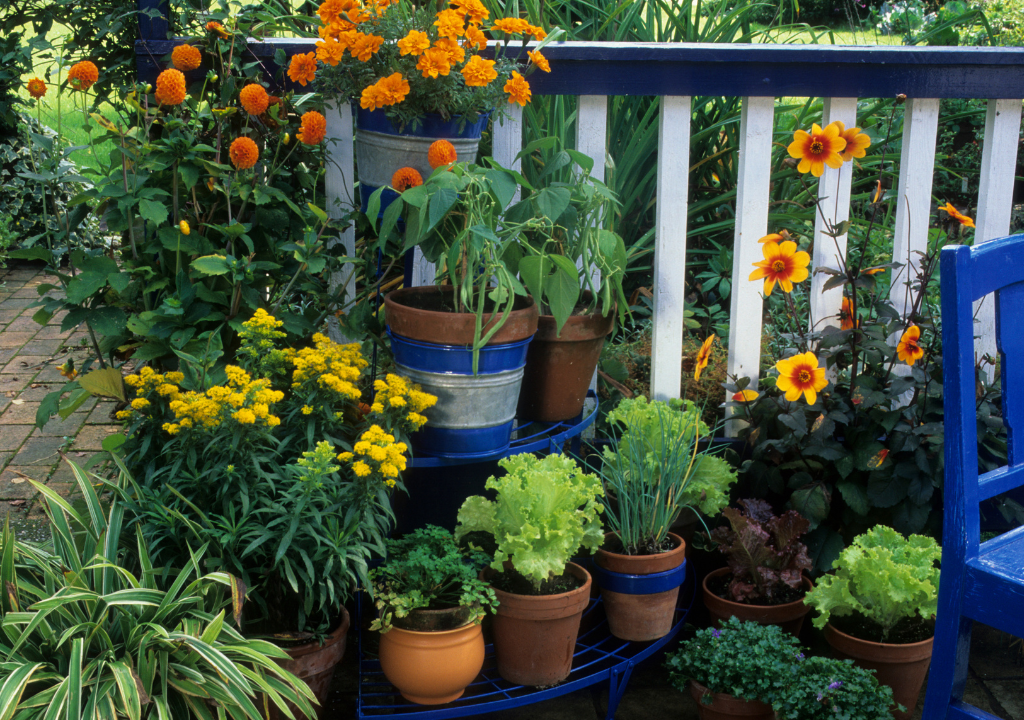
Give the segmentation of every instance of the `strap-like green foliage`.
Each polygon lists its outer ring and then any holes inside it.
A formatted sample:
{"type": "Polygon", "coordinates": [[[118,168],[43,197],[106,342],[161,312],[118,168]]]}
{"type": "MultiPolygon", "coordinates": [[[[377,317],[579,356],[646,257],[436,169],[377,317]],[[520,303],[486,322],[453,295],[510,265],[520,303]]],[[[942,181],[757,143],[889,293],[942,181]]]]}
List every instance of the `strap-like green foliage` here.
{"type": "Polygon", "coordinates": [[[489,477],[484,488],[496,491],[497,499],[493,502],[481,496],[470,496],[459,510],[456,540],[473,531],[491,532],[498,546],[491,567],[501,572],[505,561],[509,559],[516,571],[531,580],[538,591],[545,580],[563,573],[567,562],[581,546],[593,552],[603,543],[602,525],[598,516],[604,508],[597,498],[603,495],[602,483],[595,475],[582,472],[575,461],[562,455],[551,454],[541,460],[530,454],[521,454],[499,461],[508,474],[501,478],[489,477]]]}
{"type": "Polygon", "coordinates": [[[70,463],[87,512],[81,514],[50,488],[31,481],[43,496],[52,528],[52,541],[41,547],[17,540],[8,525],[3,528],[0,573],[4,587],[0,628],[0,720],[20,720],[143,719],[259,720],[272,702],[286,718],[294,717],[285,702],[294,703],[307,717],[313,717],[313,696],[306,684],[278,666],[274,659],[288,656],[270,642],[245,638],[224,622],[233,579],[228,573],[200,574],[205,547],[198,550],[167,592],[158,589],[146,547],[139,534],[136,540],[141,572],[136,575],[121,566],[124,501],[133,482],[124,469],[117,483],[87,473],[70,463]],[[105,507],[94,486],[113,495],[105,507]]]}
{"type": "Polygon", "coordinates": [[[940,573],[937,563],[941,560],[941,549],[932,538],[916,534],[906,538],[889,527],[878,525],[868,532],[857,537],[833,564],[836,574],[822,577],[814,589],[805,596],[805,602],[816,608],[820,613],[813,623],[820,629],[828,622],[831,615],[846,616],[856,611],[879,624],[883,631],[883,641],[900,620],[917,614],[926,619],[933,617],[937,609],[937,595],[940,573]]]}

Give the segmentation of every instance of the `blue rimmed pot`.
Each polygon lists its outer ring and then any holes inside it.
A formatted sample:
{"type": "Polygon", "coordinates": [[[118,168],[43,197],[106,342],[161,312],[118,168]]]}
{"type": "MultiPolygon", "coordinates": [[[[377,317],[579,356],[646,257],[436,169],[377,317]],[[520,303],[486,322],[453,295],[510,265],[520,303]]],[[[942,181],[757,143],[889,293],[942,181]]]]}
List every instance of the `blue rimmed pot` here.
{"type": "MultiPolygon", "coordinates": [[[[383,110],[368,111],[354,104],[356,158],[362,211],[366,211],[370,195],[380,187],[390,185],[393,174],[400,168],[409,167],[416,169],[425,180],[433,171],[428,160],[428,151],[431,144],[439,139],[446,139],[454,146],[459,161],[475,162],[482,132],[486,128],[489,114],[479,114],[473,123],[457,115],[447,120],[438,115],[427,115],[416,127],[406,126],[400,133],[383,110]]],[[[398,195],[387,188],[381,195],[381,214],[398,195]]]]}
{"type": "MultiPolygon", "coordinates": [[[[385,298],[387,325],[397,372],[421,386],[424,391],[438,397],[437,403],[426,411],[427,423],[412,439],[415,450],[420,453],[443,457],[484,457],[500,452],[509,446],[529,343],[536,331],[538,312],[532,298],[518,298],[509,317],[489,343],[480,350],[477,371],[474,375],[472,345],[476,319],[475,314],[455,312],[453,290],[449,287],[420,287],[395,290],[385,298]]],[[[490,314],[484,316],[483,327],[485,332],[496,319],[490,314]]]]}
{"type": "Polygon", "coordinates": [[[608,532],[604,546],[595,553],[594,577],[601,590],[602,601],[612,635],[624,640],[643,642],[659,639],[670,633],[678,601],[679,588],[685,578],[686,568],[686,544],[681,537],[672,533],[667,534],[674,546],[668,551],[650,555],[627,555],[613,550],[621,547],[617,535],[608,532]]]}

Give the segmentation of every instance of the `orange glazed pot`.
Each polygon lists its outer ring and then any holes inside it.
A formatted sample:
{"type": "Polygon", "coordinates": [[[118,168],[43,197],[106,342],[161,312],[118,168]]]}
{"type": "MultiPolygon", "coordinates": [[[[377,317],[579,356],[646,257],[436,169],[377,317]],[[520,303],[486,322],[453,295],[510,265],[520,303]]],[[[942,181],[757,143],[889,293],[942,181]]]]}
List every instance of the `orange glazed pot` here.
{"type": "MultiPolygon", "coordinates": [[[[319,704],[316,708],[317,718],[323,718],[325,704],[336,667],[341,661],[345,652],[347,635],[350,625],[350,617],[346,609],[342,607],[341,621],[337,629],[328,635],[323,645],[316,641],[296,646],[282,648],[289,655],[290,660],[278,662],[284,668],[306,682],[319,704]]],[[[285,720],[285,716],[270,702],[269,707],[269,720],[285,720]]],[[[294,705],[289,705],[296,719],[304,717],[294,705]]]]}
{"type": "Polygon", "coordinates": [[[469,623],[456,629],[440,631],[413,631],[395,627],[380,636],[379,656],[382,670],[387,678],[408,701],[425,705],[435,705],[450,702],[462,696],[466,688],[479,674],[484,662],[485,646],[480,623],[469,623]]]}
{"type": "Polygon", "coordinates": [[[906,720],[912,716],[923,684],[929,669],[932,653],[933,638],[914,643],[904,644],[878,643],[859,639],[841,632],[830,624],[826,624],[824,631],[825,638],[839,659],[853,659],[857,666],[875,671],[878,682],[892,688],[895,702],[906,707],[907,712],[892,711],[896,720],[906,720]]]}
{"type": "MultiPolygon", "coordinates": [[[[777,625],[795,637],[799,635],[805,617],[811,609],[802,599],[781,605],[754,605],[734,602],[720,597],[709,590],[707,583],[709,579],[730,574],[730,568],[722,568],[707,574],[702,585],[702,592],[705,605],[709,612],[713,624],[718,627],[730,617],[734,616],[743,621],[752,621],[762,625],[777,625]]],[[[805,593],[814,587],[813,582],[804,575],[803,582],[805,593]]]]}
{"type": "Polygon", "coordinates": [[[691,679],[690,684],[691,695],[697,703],[699,717],[703,720],[729,720],[733,718],[741,718],[745,720],[774,720],[775,715],[771,705],[755,700],[749,701],[740,699],[728,694],[711,692],[704,686],[691,679]],[[705,704],[702,699],[710,694],[711,704],[705,704]]]}

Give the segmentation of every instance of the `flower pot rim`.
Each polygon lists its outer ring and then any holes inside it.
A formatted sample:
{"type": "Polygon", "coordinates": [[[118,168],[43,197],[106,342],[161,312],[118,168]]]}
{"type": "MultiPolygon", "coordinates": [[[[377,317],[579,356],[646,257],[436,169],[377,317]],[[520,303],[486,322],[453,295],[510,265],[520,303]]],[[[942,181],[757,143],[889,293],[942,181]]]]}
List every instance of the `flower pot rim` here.
{"type": "MultiPolygon", "coordinates": [[[[509,592],[493,586],[491,586],[496,594],[500,593],[517,598],[539,598],[550,599],[559,598],[580,592],[591,579],[590,573],[580,565],[571,561],[566,563],[566,572],[569,572],[569,566],[577,568],[583,573],[584,578],[572,572],[574,577],[584,581],[584,584],[571,590],[559,593],[548,594],[530,595],[509,592]]],[[[488,582],[495,575],[499,573],[488,566],[482,572],[482,579],[488,582]]],[[[514,565],[510,567],[514,570],[514,565]]]]}
{"type": "Polygon", "coordinates": [[[711,694],[713,701],[716,697],[741,703],[758,704],[764,706],[767,710],[771,710],[771,705],[761,700],[756,699],[750,700],[742,698],[726,693],[713,691],[697,680],[690,678],[689,682],[691,685],[691,693],[698,702],[700,702],[699,697],[711,694]]]}
{"type": "Polygon", "coordinates": [[[883,643],[862,639],[839,630],[830,622],[825,625],[826,634],[829,632],[833,633],[843,639],[848,639],[861,644],[883,648],[900,648],[905,649],[922,648],[933,643],[934,639],[934,634],[930,637],[923,640],[911,643],[883,643]]]}
{"type": "MultiPolygon", "coordinates": [[[[291,645],[279,645],[282,650],[286,651],[293,660],[319,650],[327,646],[332,645],[345,638],[350,627],[350,615],[346,608],[342,607],[338,626],[327,635],[323,643],[313,640],[291,645]]],[[[280,641],[284,638],[276,638],[280,641]]]]}
{"type": "Polygon", "coordinates": [[[464,632],[469,626],[476,625],[480,625],[480,623],[469,620],[458,627],[445,630],[411,630],[393,625],[391,629],[386,633],[379,631],[382,635],[397,631],[413,635],[433,636],[436,637],[448,634],[454,634],[464,632]]]}
{"type": "MultiPolygon", "coordinates": [[[[643,558],[660,557],[678,551],[682,548],[684,551],[686,544],[684,539],[674,532],[668,532],[667,536],[675,540],[677,544],[672,548],[662,552],[645,555],[631,555],[623,553],[616,553],[605,549],[603,545],[595,551],[595,557],[599,557],[601,553],[620,558],[643,558]]],[[[605,532],[605,542],[612,537],[617,537],[619,533],[612,531],[605,532]]]]}

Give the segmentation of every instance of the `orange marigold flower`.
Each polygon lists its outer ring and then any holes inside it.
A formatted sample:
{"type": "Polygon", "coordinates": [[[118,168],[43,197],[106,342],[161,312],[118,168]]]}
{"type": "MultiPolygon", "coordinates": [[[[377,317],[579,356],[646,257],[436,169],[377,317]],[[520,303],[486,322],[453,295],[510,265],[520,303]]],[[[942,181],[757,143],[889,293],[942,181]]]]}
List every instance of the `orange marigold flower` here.
{"type": "Polygon", "coordinates": [[[548,33],[540,27],[531,25],[526,28],[525,32],[531,34],[535,40],[540,41],[546,38],[548,33]]]}
{"type": "Polygon", "coordinates": [[[230,33],[225,29],[221,23],[215,21],[211,21],[206,24],[206,30],[211,33],[218,34],[222,39],[227,39],[230,37],[230,33]]]}
{"type": "Polygon", "coordinates": [[[172,51],[172,62],[175,68],[184,72],[195,70],[201,65],[202,57],[200,50],[188,44],[183,44],[175,47],[172,51]]]}
{"type": "Polygon", "coordinates": [[[317,145],[324,140],[326,132],[326,119],[322,114],[316,111],[310,111],[302,115],[301,120],[301,127],[296,136],[303,143],[309,145],[317,145]]]}
{"type": "Polygon", "coordinates": [[[531,101],[531,93],[530,86],[522,75],[518,71],[513,71],[512,76],[506,83],[503,90],[509,94],[509,103],[517,102],[522,106],[524,106],[531,101]]]}
{"type": "Polygon", "coordinates": [[[338,21],[342,13],[352,8],[355,4],[349,0],[326,0],[318,7],[318,14],[323,25],[328,26],[338,21]]]}
{"type": "Polygon", "coordinates": [[[175,106],[180,105],[186,97],[186,81],[182,72],[175,69],[166,69],[157,76],[155,98],[160,105],[175,106]]]}
{"type": "Polygon", "coordinates": [[[27,84],[27,89],[31,97],[38,99],[44,97],[47,91],[46,83],[40,78],[34,76],[27,84]]]}
{"type": "Polygon", "coordinates": [[[85,91],[89,89],[98,79],[99,72],[97,66],[90,61],[82,61],[73,65],[68,72],[68,83],[74,90],[85,91]]]}
{"type": "Polygon", "coordinates": [[[422,71],[422,76],[427,77],[436,78],[440,75],[448,76],[450,69],[450,65],[447,54],[442,48],[432,47],[427,50],[420,56],[416,67],[422,71]]]}
{"type": "Polygon", "coordinates": [[[255,83],[250,83],[243,88],[240,92],[240,101],[247,114],[258,116],[265,112],[269,105],[269,96],[265,89],[260,85],[255,83]]]}
{"type": "Polygon", "coordinates": [[[391,180],[391,185],[397,192],[403,192],[407,189],[418,186],[423,184],[423,179],[419,172],[415,169],[411,167],[403,167],[395,172],[391,180]]]}
{"type": "Polygon", "coordinates": [[[416,30],[411,30],[406,36],[398,41],[397,45],[402,56],[409,55],[417,57],[423,53],[430,45],[430,41],[428,35],[424,32],[416,30]]]}
{"type": "Polygon", "coordinates": [[[465,80],[466,85],[472,87],[484,87],[497,78],[498,74],[494,68],[495,61],[485,59],[477,55],[473,55],[463,68],[461,72],[465,80]]]}
{"type": "Polygon", "coordinates": [[[792,402],[798,400],[802,394],[811,406],[816,402],[816,394],[827,386],[826,369],[819,367],[819,361],[813,352],[807,352],[787,359],[781,360],[775,366],[780,375],[776,380],[777,387],[785,393],[786,400],[792,402]]]}
{"type": "Polygon", "coordinates": [[[465,50],[457,41],[447,38],[442,38],[436,41],[435,46],[445,52],[447,56],[449,64],[453,67],[462,62],[465,58],[465,50]]]}
{"type": "Polygon", "coordinates": [[[496,20],[491,29],[500,31],[509,34],[519,34],[530,31],[533,27],[525,19],[511,17],[496,20]]]}
{"type": "Polygon", "coordinates": [[[477,25],[489,17],[489,12],[480,0],[454,0],[450,3],[459,10],[462,14],[466,15],[470,23],[477,25]]]}
{"type": "Polygon", "coordinates": [[[430,145],[428,151],[428,162],[433,169],[454,163],[457,159],[457,154],[454,145],[449,141],[445,139],[439,139],[430,145]]]}
{"type": "Polygon", "coordinates": [[[316,56],[318,60],[332,67],[337,65],[341,60],[347,47],[334,38],[328,38],[316,43],[316,56]]]}
{"type": "Polygon", "coordinates": [[[911,325],[903,334],[897,346],[897,354],[899,359],[911,366],[919,359],[923,357],[924,351],[920,346],[919,342],[921,333],[919,327],[915,325],[911,325]]]}
{"type": "Polygon", "coordinates": [[[764,295],[769,297],[777,281],[784,292],[791,292],[795,282],[801,282],[807,278],[809,274],[807,267],[810,261],[809,253],[797,250],[796,242],[787,241],[780,244],[772,242],[764,243],[763,248],[764,259],[754,264],[756,268],[748,278],[752,281],[764,278],[764,295]]]}
{"type": "Polygon", "coordinates": [[[732,400],[736,402],[750,403],[759,397],[759,392],[749,389],[745,389],[732,395],[732,400]]]}
{"type": "Polygon", "coordinates": [[[947,202],[946,206],[940,206],[938,210],[946,212],[952,217],[960,222],[961,225],[973,228],[976,226],[973,219],[959,212],[951,203],[947,202]]]}
{"type": "Polygon", "coordinates": [[[361,107],[372,111],[384,106],[394,105],[403,101],[410,91],[409,83],[401,74],[396,72],[389,76],[382,78],[372,85],[363,90],[360,103],[361,107]]]}
{"type": "Polygon", "coordinates": [[[697,354],[694,379],[699,380],[703,370],[705,369],[710,359],[711,347],[716,339],[716,335],[712,334],[703,343],[697,354]]]}
{"type": "Polygon", "coordinates": [[[831,123],[823,129],[817,124],[812,124],[812,130],[809,134],[803,130],[797,130],[794,135],[794,140],[788,147],[789,156],[800,160],[797,170],[801,173],[806,173],[810,171],[814,177],[819,177],[823,174],[825,165],[834,168],[839,168],[842,164],[840,153],[846,146],[846,141],[840,134],[840,127],[835,123],[831,123]]]}
{"type": "Polygon", "coordinates": [[[363,62],[368,62],[373,54],[377,53],[384,40],[383,36],[361,34],[351,45],[350,50],[353,57],[363,62]]]}
{"type": "Polygon", "coordinates": [[[313,81],[315,77],[317,63],[315,54],[312,52],[304,54],[297,54],[293,55],[290,61],[288,72],[288,76],[292,81],[304,86],[313,81]]]}
{"type": "Polygon", "coordinates": [[[528,56],[535,66],[542,71],[548,73],[550,72],[550,66],[548,60],[538,51],[528,51],[528,56]]]}
{"type": "Polygon", "coordinates": [[[235,139],[231,144],[229,150],[229,155],[232,162],[238,170],[244,170],[253,167],[259,159],[259,151],[255,142],[250,137],[242,136],[235,139]]]}
{"type": "Polygon", "coordinates": [[[452,9],[446,9],[437,13],[435,22],[432,24],[438,28],[438,35],[442,38],[447,38],[455,40],[464,35],[465,29],[465,25],[463,15],[457,11],[452,9]]]}
{"type": "Polygon", "coordinates": [[[852,127],[847,129],[842,121],[835,121],[833,124],[837,125],[841,136],[846,142],[845,150],[840,154],[841,159],[846,163],[854,158],[861,158],[865,157],[867,148],[872,144],[869,136],[861,131],[860,127],[852,127]]]}
{"type": "Polygon", "coordinates": [[[851,298],[844,296],[842,300],[841,308],[839,312],[840,326],[842,330],[848,330],[853,329],[854,325],[853,307],[851,298]]]}
{"type": "Polygon", "coordinates": [[[471,25],[466,28],[464,44],[468,48],[482,50],[486,49],[487,45],[487,38],[479,28],[475,25],[471,25]]]}

